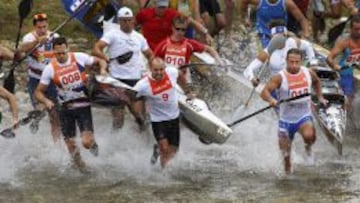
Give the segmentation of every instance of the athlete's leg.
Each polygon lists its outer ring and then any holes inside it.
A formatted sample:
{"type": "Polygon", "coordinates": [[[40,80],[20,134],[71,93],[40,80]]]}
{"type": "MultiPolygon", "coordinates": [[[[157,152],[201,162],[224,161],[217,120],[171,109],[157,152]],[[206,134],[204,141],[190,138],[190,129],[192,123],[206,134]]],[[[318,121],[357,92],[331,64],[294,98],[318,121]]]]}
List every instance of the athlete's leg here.
{"type": "Polygon", "coordinates": [[[111,110],[112,115],[113,119],[113,123],[112,126],[113,130],[117,130],[123,127],[124,121],[125,112],[124,114],[125,111],[124,106],[119,106],[121,107],[112,107],[111,110]]]}
{"type": "Polygon", "coordinates": [[[302,136],[305,144],[305,148],[307,156],[312,156],[312,148],[311,148],[314,143],[315,143],[316,137],[315,129],[313,124],[311,120],[302,124],[299,129],[299,132],[302,136]]]}
{"type": "Polygon", "coordinates": [[[284,169],[287,174],[290,174],[291,172],[291,151],[291,141],[287,133],[283,131],[279,131],[279,147],[283,158],[284,168],[284,169]]]}

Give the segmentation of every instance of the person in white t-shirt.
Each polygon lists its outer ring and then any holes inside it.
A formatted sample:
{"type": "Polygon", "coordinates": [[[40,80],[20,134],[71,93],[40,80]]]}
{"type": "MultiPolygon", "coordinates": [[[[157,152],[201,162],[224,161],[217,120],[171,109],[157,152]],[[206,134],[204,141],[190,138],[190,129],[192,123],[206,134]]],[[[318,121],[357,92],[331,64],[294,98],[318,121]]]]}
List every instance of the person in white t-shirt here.
{"type": "Polygon", "coordinates": [[[75,145],[76,125],[79,127],[83,146],[96,156],[98,155],[98,147],[94,139],[92,118],[90,102],[86,92],[86,77],[85,68],[95,65],[99,65],[101,74],[105,75],[106,73],[107,63],[103,60],[84,53],[76,52],[68,52],[68,48],[66,38],[60,37],[53,40],[54,54],[55,56],[45,68],[42,73],[40,82],[35,91],[35,98],[40,102],[44,104],[46,108],[50,110],[55,108],[55,102],[45,95],[45,91],[52,81],[56,87],[57,93],[58,94],[57,103],[61,105],[58,106],[61,125],[61,129],[68,149],[73,158],[74,162],[79,169],[81,169],[85,166],[80,156],[80,149],[75,145]]]}
{"type": "MultiPolygon", "coordinates": [[[[126,7],[122,7],[117,14],[120,26],[120,29],[116,30],[114,29],[110,32],[105,32],[101,39],[95,44],[92,53],[97,56],[105,60],[109,63],[109,72],[111,76],[133,87],[142,76],[142,74],[146,68],[146,62],[141,54],[144,54],[149,61],[153,58],[153,54],[148,45],[147,41],[141,34],[134,30],[135,21],[131,9],[126,7]],[[109,56],[108,56],[103,52],[106,47],[108,48],[109,56]]],[[[145,115],[144,104],[144,100],[141,98],[132,98],[127,93],[126,97],[128,97],[131,102],[128,106],[130,111],[134,116],[141,130],[144,128],[145,115]]],[[[113,108],[112,111],[114,119],[113,122],[113,129],[118,129],[122,127],[124,118],[124,109],[126,102],[124,101],[122,106],[113,108]]]]}
{"type": "Polygon", "coordinates": [[[178,95],[176,88],[178,75],[179,77],[178,69],[170,66],[166,67],[162,59],[156,58],[151,61],[150,67],[151,71],[136,84],[133,89],[137,92],[137,96],[146,96],[149,105],[150,117],[152,123],[152,127],[155,139],[157,140],[160,152],[160,162],[162,167],[165,167],[174,156],[178,149],[180,140],[179,117],[180,112],[178,104],[178,95]]]}
{"type": "MultiPolygon", "coordinates": [[[[49,27],[47,19],[47,15],[44,13],[40,13],[33,16],[33,22],[34,30],[26,34],[23,38],[20,48],[21,52],[29,52],[39,45],[40,45],[37,49],[32,52],[27,59],[28,71],[29,78],[28,83],[28,90],[31,101],[34,108],[38,108],[36,101],[34,97],[34,92],[40,80],[41,74],[45,67],[50,61],[53,56],[52,38],[50,40],[51,31],[49,31],[49,27]]],[[[58,114],[55,109],[49,110],[49,115],[51,127],[51,133],[53,137],[54,142],[60,139],[61,133],[58,114]]],[[[56,101],[57,96],[56,91],[54,84],[50,83],[46,91],[46,95],[53,101],[56,101]]],[[[32,132],[36,132],[38,129],[38,122],[36,119],[30,126],[32,132]]],[[[54,33],[53,37],[58,37],[58,35],[54,33]]]]}
{"type": "Polygon", "coordinates": [[[257,72],[266,64],[270,70],[272,76],[277,74],[282,70],[286,68],[286,56],[289,49],[295,48],[299,48],[300,50],[305,52],[307,60],[311,60],[315,57],[315,53],[312,46],[310,42],[294,37],[289,36],[285,23],[281,20],[273,20],[270,25],[271,30],[272,38],[278,38],[281,42],[277,43],[272,40],[268,47],[261,51],[258,55],[247,67],[244,72],[244,76],[252,82],[255,87],[259,84],[259,78],[254,74],[257,72]],[[271,45],[276,43],[276,47],[271,45]]]}

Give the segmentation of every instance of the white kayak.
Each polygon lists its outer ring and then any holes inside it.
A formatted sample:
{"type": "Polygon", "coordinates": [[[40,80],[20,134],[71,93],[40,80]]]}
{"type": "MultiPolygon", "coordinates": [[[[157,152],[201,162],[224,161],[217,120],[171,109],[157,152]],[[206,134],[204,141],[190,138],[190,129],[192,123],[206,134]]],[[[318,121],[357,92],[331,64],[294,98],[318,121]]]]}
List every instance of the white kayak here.
{"type": "MultiPolygon", "coordinates": [[[[186,97],[180,87],[176,86],[179,94],[179,105],[182,117],[186,123],[194,132],[198,134],[200,141],[206,144],[214,143],[221,144],[225,142],[233,133],[232,129],[228,127],[225,123],[211,112],[207,104],[203,100],[196,98],[188,101],[186,97]]],[[[130,91],[134,89],[130,86],[109,76],[105,76],[97,75],[95,77],[98,82],[112,85],[112,86],[130,89],[130,91]]]]}
{"type": "Polygon", "coordinates": [[[207,104],[202,99],[196,98],[189,100],[187,98],[183,93],[183,91],[179,88],[181,87],[177,87],[179,95],[179,104],[181,112],[182,117],[189,128],[199,135],[199,140],[206,144],[214,143],[221,144],[225,142],[233,133],[232,129],[227,126],[224,122],[211,112],[207,104]]]}

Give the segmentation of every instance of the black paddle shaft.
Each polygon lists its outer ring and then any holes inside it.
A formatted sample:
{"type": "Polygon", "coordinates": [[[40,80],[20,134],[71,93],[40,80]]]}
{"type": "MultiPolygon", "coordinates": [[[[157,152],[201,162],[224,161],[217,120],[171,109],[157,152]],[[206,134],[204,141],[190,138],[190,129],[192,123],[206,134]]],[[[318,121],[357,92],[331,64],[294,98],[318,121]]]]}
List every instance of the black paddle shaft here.
{"type": "Polygon", "coordinates": [[[33,2],[33,0],[23,0],[19,3],[18,8],[18,12],[20,20],[19,21],[19,26],[17,36],[15,49],[19,48],[18,47],[19,42],[22,28],[24,19],[28,16],[31,11],[32,6],[33,2]]]}
{"type": "Polygon", "coordinates": [[[45,110],[34,110],[29,112],[28,112],[27,116],[18,121],[18,122],[10,127],[9,127],[5,129],[0,132],[0,135],[6,138],[14,138],[15,136],[15,132],[14,134],[13,129],[18,128],[16,127],[26,125],[29,123],[33,120],[41,120],[46,114],[45,115],[45,110]]]}
{"type": "MultiPolygon", "coordinates": [[[[29,56],[37,49],[42,45],[40,44],[38,44],[28,52],[24,57],[17,61],[13,64],[9,73],[7,77],[4,82],[4,88],[8,90],[10,92],[14,93],[15,84],[14,73],[15,68],[24,60],[29,56]]],[[[49,37],[50,38],[52,38],[54,34],[60,30],[62,28],[69,22],[79,14],[84,7],[93,5],[97,0],[88,0],[83,2],[71,16],[53,30],[49,37]]]]}
{"type": "MultiPolygon", "coordinates": [[[[18,8],[18,12],[20,20],[19,19],[19,24],[16,42],[15,49],[18,49],[19,42],[24,19],[28,16],[31,11],[33,0],[23,0],[19,3],[18,8]]],[[[15,65],[10,71],[8,77],[5,79],[4,84],[4,88],[8,90],[12,93],[14,93],[15,84],[14,79],[14,71],[15,65]]],[[[19,64],[15,62],[15,56],[13,64],[19,64]]]]}
{"type": "MultiPolygon", "coordinates": [[[[230,127],[232,127],[237,124],[252,117],[269,109],[273,107],[270,105],[268,106],[263,108],[255,112],[241,118],[227,125],[230,127]]],[[[292,101],[303,98],[311,95],[308,93],[306,94],[305,94],[290,98],[282,100],[281,100],[277,103],[279,104],[292,101]]]]}

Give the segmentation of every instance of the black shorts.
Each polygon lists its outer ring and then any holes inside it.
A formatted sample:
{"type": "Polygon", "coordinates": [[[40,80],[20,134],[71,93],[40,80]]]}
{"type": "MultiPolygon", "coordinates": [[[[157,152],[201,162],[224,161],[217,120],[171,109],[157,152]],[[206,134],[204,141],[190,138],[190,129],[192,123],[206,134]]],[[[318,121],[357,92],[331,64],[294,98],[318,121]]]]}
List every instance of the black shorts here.
{"type": "Polygon", "coordinates": [[[214,17],[217,14],[221,13],[220,5],[219,4],[217,0],[201,0],[199,1],[200,7],[200,14],[202,14],[206,12],[208,12],[210,16],[214,17]]]}
{"type": "Polygon", "coordinates": [[[92,117],[91,108],[92,107],[89,106],[85,107],[81,107],[73,109],[68,109],[64,107],[63,106],[60,110],[60,115],[61,129],[65,139],[70,138],[72,138],[76,136],[76,126],[77,124],[79,128],[81,133],[85,131],[89,131],[93,132],[93,124],[92,117]]]}
{"type": "Polygon", "coordinates": [[[174,146],[179,147],[180,137],[180,131],[179,122],[179,118],[175,118],[175,119],[167,121],[156,122],[152,122],[152,127],[155,139],[158,141],[162,139],[167,139],[170,145],[174,146]]]}

